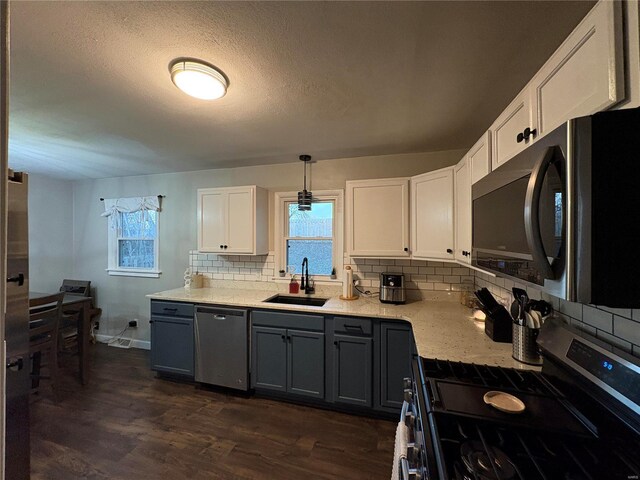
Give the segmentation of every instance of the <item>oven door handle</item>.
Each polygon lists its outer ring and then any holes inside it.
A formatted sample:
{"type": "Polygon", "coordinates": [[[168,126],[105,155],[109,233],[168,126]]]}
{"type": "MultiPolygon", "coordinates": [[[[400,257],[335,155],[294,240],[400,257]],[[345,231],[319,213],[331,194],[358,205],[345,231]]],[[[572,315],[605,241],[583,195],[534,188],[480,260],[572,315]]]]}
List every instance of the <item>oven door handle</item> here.
{"type": "Polygon", "coordinates": [[[539,219],[540,198],[544,180],[548,169],[554,160],[557,147],[554,146],[547,149],[543,156],[537,161],[532,171],[529,181],[525,198],[524,213],[524,217],[526,240],[534,261],[544,278],[549,279],[554,279],[555,275],[551,265],[548,261],[542,238],[539,219]]]}

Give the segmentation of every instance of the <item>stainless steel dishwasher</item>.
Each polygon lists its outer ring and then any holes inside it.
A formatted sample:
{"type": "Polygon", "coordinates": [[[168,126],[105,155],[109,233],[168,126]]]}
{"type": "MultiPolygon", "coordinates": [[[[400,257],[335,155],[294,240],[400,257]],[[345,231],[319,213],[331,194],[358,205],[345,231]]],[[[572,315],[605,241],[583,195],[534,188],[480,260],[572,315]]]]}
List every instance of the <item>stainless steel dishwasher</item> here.
{"type": "Polygon", "coordinates": [[[208,306],[196,306],[195,321],[195,380],[199,382],[241,390],[248,390],[248,317],[247,310],[208,306]]]}

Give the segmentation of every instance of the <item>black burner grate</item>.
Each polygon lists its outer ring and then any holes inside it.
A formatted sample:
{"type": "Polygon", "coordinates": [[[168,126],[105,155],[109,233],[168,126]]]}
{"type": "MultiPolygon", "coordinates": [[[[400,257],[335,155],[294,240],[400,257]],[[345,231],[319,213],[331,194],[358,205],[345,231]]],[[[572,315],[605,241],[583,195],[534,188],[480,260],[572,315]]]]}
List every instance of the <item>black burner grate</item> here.
{"type": "Polygon", "coordinates": [[[506,480],[514,479],[523,480],[554,480],[558,479],[571,480],[583,479],[590,480],[619,479],[624,480],[640,478],[640,463],[636,455],[632,456],[628,452],[637,452],[640,445],[637,439],[623,444],[617,439],[601,440],[554,434],[520,428],[516,429],[471,419],[432,413],[431,417],[438,439],[435,446],[443,460],[441,475],[443,479],[506,480]]]}

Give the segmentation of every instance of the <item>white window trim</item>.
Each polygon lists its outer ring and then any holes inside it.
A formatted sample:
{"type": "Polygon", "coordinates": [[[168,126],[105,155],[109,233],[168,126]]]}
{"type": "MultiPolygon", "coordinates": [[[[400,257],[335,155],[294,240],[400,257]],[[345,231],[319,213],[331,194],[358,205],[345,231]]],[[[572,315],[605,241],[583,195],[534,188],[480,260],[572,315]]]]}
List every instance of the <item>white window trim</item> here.
{"type": "Polygon", "coordinates": [[[160,211],[157,211],[156,222],[156,237],[154,241],[154,258],[155,264],[153,269],[140,269],[122,268],[118,266],[118,230],[110,225],[108,227],[108,267],[106,270],[110,276],[124,276],[135,277],[158,278],[162,272],[159,268],[159,249],[160,227],[160,211]]]}
{"type": "MultiPolygon", "coordinates": [[[[340,189],[336,190],[322,190],[313,192],[313,198],[320,200],[335,200],[334,217],[334,252],[333,265],[336,270],[337,280],[331,279],[329,275],[310,275],[313,279],[318,281],[319,284],[325,283],[337,283],[341,282],[344,262],[344,243],[343,239],[344,223],[344,190],[340,189]]],[[[275,192],[275,200],[274,257],[275,273],[282,269],[286,271],[285,240],[286,230],[287,226],[284,220],[288,217],[284,214],[286,202],[297,202],[297,192],[275,192]]],[[[289,282],[290,277],[287,273],[286,280],[277,276],[273,279],[277,282],[289,282]]]]}

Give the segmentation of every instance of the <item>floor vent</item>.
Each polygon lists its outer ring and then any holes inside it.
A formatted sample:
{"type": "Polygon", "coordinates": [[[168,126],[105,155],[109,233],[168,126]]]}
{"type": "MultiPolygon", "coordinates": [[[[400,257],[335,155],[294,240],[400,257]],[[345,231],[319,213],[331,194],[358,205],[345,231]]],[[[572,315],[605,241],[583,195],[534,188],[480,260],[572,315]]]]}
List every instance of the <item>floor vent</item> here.
{"type": "Polygon", "coordinates": [[[119,339],[114,339],[111,343],[110,341],[108,345],[112,347],[123,348],[128,349],[131,347],[132,341],[131,339],[123,338],[117,338],[119,339]]]}

